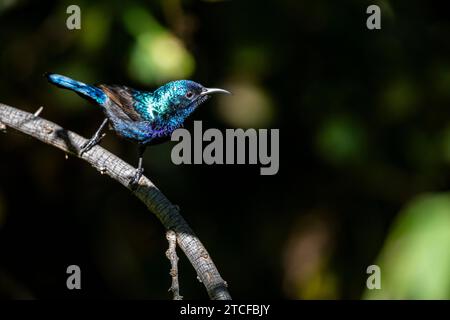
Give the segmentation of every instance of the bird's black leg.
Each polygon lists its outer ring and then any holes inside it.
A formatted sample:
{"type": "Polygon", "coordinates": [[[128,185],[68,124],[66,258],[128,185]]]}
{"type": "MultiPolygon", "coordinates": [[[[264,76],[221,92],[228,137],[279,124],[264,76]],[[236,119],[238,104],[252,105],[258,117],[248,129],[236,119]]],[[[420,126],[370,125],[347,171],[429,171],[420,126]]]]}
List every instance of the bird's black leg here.
{"type": "Polygon", "coordinates": [[[84,155],[82,154],[88,151],[94,146],[100,142],[101,140],[105,135],[106,134],[101,135],[101,132],[105,126],[108,122],[108,120],[109,119],[105,118],[101,125],[91,138],[83,145],[80,151],[80,156],[84,155]]]}
{"type": "Polygon", "coordinates": [[[144,171],[143,166],[143,156],[146,149],[146,146],[144,145],[140,145],[138,151],[138,155],[139,159],[138,163],[138,167],[135,172],[134,176],[131,178],[130,185],[131,188],[134,189],[137,187],[138,182],[140,179],[144,171]]]}

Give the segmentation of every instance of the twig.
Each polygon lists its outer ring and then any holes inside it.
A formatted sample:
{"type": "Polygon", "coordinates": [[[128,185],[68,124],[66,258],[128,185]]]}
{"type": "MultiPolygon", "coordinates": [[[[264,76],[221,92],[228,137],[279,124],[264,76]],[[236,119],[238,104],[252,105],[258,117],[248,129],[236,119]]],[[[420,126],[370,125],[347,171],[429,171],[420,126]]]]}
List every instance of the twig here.
{"type": "Polygon", "coordinates": [[[80,157],[78,152],[87,140],[74,132],[69,131],[54,123],[27,112],[0,103],[0,123],[20,131],[57,148],[62,150],[67,154],[71,154],[85,160],[100,172],[109,176],[126,187],[147,206],[149,210],[155,214],[167,230],[172,230],[176,232],[178,245],[184,252],[195,269],[206,289],[211,299],[227,300],[231,298],[225,282],[221,277],[206,249],[176,208],[148,178],[142,177],[136,190],[132,190],[128,187],[129,179],[135,171],[133,167],[103,148],[97,145],[80,157]]]}
{"type": "Polygon", "coordinates": [[[41,113],[43,110],[43,106],[42,106],[37,110],[36,111],[33,115],[35,116],[33,117],[38,117],[41,113]]]}
{"type": "Polygon", "coordinates": [[[172,230],[168,230],[166,233],[166,237],[169,243],[169,247],[167,251],[166,250],[166,255],[170,262],[171,266],[170,274],[172,278],[172,282],[169,291],[172,291],[173,295],[173,300],[182,300],[183,297],[180,295],[178,275],[178,261],[179,259],[176,253],[176,233],[172,230]]]}

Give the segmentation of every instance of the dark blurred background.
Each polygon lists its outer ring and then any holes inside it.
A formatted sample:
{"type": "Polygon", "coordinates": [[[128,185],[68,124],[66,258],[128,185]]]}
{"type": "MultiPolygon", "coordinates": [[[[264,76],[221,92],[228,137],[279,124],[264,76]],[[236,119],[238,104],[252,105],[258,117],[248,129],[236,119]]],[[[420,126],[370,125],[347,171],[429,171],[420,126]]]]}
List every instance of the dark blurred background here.
{"type": "MultiPolygon", "coordinates": [[[[87,137],[91,136],[102,120],[102,112],[76,95],[50,85],[41,75],[49,70],[89,83],[115,83],[151,90],[168,81],[185,78],[232,91],[234,96],[214,97],[195,113],[186,127],[192,130],[192,119],[203,120],[203,128],[280,128],[280,170],[276,176],[259,176],[259,166],[227,165],[173,165],[170,159],[172,142],[149,148],[145,160],[146,174],[180,210],[211,254],[234,298],[346,299],[379,298],[450,299],[450,291],[450,45],[450,20],[445,6],[433,1],[302,1],[290,0],[266,1],[58,1],[0,0],[0,102],[33,112],[44,105],[42,116],[87,137]],[[366,9],[371,3],[381,6],[382,30],[370,31],[366,28],[366,9]],[[366,290],[367,266],[376,264],[381,268],[383,290],[366,290]],[[81,30],[66,29],[67,7],[73,3],[81,7],[81,30]]],[[[119,298],[170,299],[169,263],[164,254],[167,247],[163,226],[130,192],[76,158],[68,157],[56,149],[9,129],[0,139],[0,298],[119,298]],[[66,289],[66,267],[74,263],[82,267],[82,291],[66,289]]],[[[181,294],[187,298],[208,298],[185,256],[179,250],[181,294]]],[[[137,159],[135,146],[108,133],[102,145],[134,165],[137,159]]]]}

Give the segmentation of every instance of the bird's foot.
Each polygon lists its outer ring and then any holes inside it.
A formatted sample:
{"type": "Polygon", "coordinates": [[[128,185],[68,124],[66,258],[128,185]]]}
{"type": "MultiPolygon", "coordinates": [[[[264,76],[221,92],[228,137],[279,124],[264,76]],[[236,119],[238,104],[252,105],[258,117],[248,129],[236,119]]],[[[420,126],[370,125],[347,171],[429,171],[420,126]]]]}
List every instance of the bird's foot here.
{"type": "Polygon", "coordinates": [[[82,146],[80,150],[80,156],[82,156],[85,152],[89,151],[89,150],[100,142],[106,134],[105,133],[101,135],[95,135],[82,146]]]}
{"type": "Polygon", "coordinates": [[[137,168],[134,175],[130,180],[129,185],[132,190],[134,190],[137,188],[138,184],[139,181],[143,174],[144,170],[143,168],[137,168]]]}

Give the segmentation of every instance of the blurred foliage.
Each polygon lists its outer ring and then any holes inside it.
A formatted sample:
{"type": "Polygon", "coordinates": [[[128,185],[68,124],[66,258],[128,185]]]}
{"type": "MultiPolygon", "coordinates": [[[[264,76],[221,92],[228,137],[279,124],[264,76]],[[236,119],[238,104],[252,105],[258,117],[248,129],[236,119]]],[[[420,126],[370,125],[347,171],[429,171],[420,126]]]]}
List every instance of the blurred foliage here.
{"type": "Polygon", "coordinates": [[[136,40],[136,44],[133,46],[129,66],[130,76],[134,77],[143,82],[162,83],[173,79],[190,77],[195,67],[193,58],[180,40],[165,28],[160,25],[143,7],[131,7],[126,9],[123,15],[124,24],[130,33],[136,40]]]}
{"type": "Polygon", "coordinates": [[[337,164],[346,164],[351,165],[356,162],[354,161],[363,160],[365,153],[365,146],[367,146],[367,139],[363,128],[361,128],[361,122],[355,121],[349,117],[341,116],[336,116],[326,120],[326,123],[319,128],[317,139],[317,146],[320,153],[326,161],[328,160],[337,164]]]}
{"type": "MultiPolygon", "coordinates": [[[[114,83],[151,90],[169,80],[188,78],[209,86],[230,89],[234,96],[212,98],[192,116],[204,121],[204,127],[280,128],[280,170],[277,176],[260,176],[257,166],[174,166],[170,160],[171,142],[150,148],[145,159],[146,173],[181,210],[187,220],[206,245],[235,298],[343,299],[348,298],[449,298],[449,237],[450,139],[450,23],[445,6],[432,2],[404,0],[354,1],[217,1],[178,0],[156,1],[57,1],[0,0],[0,101],[32,112],[44,105],[43,116],[88,137],[101,122],[101,112],[79,96],[48,84],[42,76],[45,71],[58,72],[89,83],[114,83]],[[382,7],[382,31],[368,31],[365,26],[366,7],[375,3],[382,7]],[[382,291],[366,291],[367,266],[378,262],[382,271],[382,291]],[[67,7],[73,3],[81,6],[82,29],[66,30],[67,7]]],[[[17,298],[44,297],[169,298],[168,262],[164,255],[167,245],[161,226],[131,194],[77,160],[65,157],[59,151],[10,131],[0,139],[1,170],[0,175],[0,297],[17,298]],[[67,265],[77,263],[86,274],[83,292],[69,292],[64,288],[67,265]]],[[[207,298],[190,265],[180,253],[181,294],[186,297],[207,298]]],[[[134,164],[136,147],[109,134],[101,145],[134,164]]]]}
{"type": "Polygon", "coordinates": [[[371,299],[449,299],[450,293],[450,194],[444,194],[433,194],[421,196],[414,200],[403,210],[399,214],[390,232],[383,249],[376,263],[380,266],[382,274],[382,290],[366,290],[365,297],[371,299]]]}
{"type": "Polygon", "coordinates": [[[265,128],[270,127],[274,121],[275,106],[268,95],[261,88],[250,81],[246,80],[236,80],[226,81],[225,86],[234,94],[229,98],[219,97],[219,105],[217,109],[217,112],[223,120],[225,122],[231,127],[248,128],[265,128]]]}

